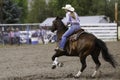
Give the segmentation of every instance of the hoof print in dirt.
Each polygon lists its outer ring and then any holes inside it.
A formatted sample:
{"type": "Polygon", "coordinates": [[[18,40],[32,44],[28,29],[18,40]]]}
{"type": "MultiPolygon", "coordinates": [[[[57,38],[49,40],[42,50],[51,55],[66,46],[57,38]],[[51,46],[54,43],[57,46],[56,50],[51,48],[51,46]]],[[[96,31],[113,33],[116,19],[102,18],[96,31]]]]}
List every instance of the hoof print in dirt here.
{"type": "Polygon", "coordinates": [[[71,73],[66,76],[68,78],[73,78],[75,76],[71,73]]]}

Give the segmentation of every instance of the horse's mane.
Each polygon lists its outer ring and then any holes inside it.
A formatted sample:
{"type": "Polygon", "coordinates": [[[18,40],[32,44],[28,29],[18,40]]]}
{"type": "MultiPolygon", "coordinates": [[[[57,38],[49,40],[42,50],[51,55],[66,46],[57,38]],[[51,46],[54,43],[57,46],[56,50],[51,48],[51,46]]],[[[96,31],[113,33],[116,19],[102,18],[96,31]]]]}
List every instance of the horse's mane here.
{"type": "Polygon", "coordinates": [[[63,22],[62,19],[64,19],[60,17],[56,17],[56,20],[59,21],[59,27],[65,30],[67,30],[67,28],[63,22]]]}

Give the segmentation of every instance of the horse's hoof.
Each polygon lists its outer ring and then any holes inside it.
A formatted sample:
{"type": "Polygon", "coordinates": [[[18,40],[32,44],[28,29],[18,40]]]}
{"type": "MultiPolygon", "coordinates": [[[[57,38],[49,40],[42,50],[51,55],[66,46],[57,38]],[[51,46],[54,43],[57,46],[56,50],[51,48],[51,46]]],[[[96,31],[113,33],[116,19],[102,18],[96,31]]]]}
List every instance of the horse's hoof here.
{"type": "Polygon", "coordinates": [[[56,67],[56,65],[54,65],[53,64],[52,69],[55,69],[56,67]]]}
{"type": "Polygon", "coordinates": [[[91,78],[94,78],[96,76],[91,75],[91,78]]]}
{"type": "Polygon", "coordinates": [[[58,63],[59,68],[60,67],[63,67],[63,63],[58,63]]]}
{"type": "Polygon", "coordinates": [[[81,76],[74,76],[75,79],[77,79],[81,76]]]}

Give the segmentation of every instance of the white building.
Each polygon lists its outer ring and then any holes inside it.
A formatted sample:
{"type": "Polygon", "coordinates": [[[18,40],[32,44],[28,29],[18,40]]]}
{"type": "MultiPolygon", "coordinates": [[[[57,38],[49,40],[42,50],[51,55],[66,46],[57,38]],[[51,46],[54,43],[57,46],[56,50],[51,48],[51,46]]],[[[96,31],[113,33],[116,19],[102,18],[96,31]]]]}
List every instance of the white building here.
{"type": "MultiPolygon", "coordinates": [[[[79,17],[81,25],[82,24],[86,24],[87,22],[87,24],[91,23],[95,24],[93,23],[109,23],[109,20],[103,15],[100,15],[96,16],[81,16],[79,17]]],[[[46,20],[42,22],[40,26],[48,26],[48,27],[52,26],[52,23],[54,19],[55,21],[55,17],[50,17],[52,18],[47,18],[46,20]]],[[[62,21],[65,23],[66,23],[66,19],[64,17],[62,21]]]]}

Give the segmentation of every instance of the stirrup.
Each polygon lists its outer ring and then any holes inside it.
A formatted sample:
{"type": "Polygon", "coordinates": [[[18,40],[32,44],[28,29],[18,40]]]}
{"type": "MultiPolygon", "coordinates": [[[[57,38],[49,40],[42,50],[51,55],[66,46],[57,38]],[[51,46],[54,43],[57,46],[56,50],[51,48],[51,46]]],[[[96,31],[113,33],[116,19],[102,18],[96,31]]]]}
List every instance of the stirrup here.
{"type": "Polygon", "coordinates": [[[58,47],[57,47],[53,50],[57,51],[58,49],[58,47]]]}

